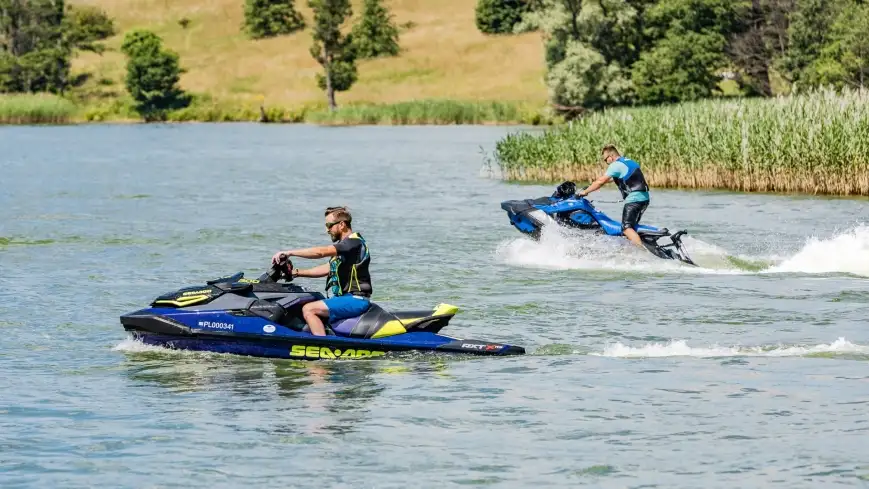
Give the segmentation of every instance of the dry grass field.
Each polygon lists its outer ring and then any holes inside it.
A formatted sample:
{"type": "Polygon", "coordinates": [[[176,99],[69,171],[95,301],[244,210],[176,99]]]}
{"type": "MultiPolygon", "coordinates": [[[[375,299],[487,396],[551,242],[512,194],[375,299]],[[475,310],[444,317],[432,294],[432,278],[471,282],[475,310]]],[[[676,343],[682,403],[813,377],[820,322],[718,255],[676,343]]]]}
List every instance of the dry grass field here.
{"type": "MultiPolygon", "coordinates": [[[[125,31],[136,28],[150,28],[163,38],[167,46],[178,52],[184,72],[181,81],[182,89],[206,95],[223,104],[253,105],[264,99],[267,106],[295,107],[324,105],[325,97],[316,85],[315,74],[321,69],[310,55],[312,14],[305,1],[297,0],[296,5],[308,24],[306,29],[292,35],[262,40],[249,40],[242,31],[243,0],[70,0],[72,4],[97,5],[115,19],[119,34],[107,42],[110,50],[101,55],[81,53],[73,64],[73,72],[91,74],[83,92],[90,96],[115,97],[123,94],[124,58],[118,50],[125,31]],[[189,22],[182,27],[182,18],[189,22]]],[[[532,33],[515,36],[486,36],[478,31],[474,22],[475,0],[386,0],[400,30],[401,53],[398,57],[364,61],[359,64],[359,81],[349,91],[338,93],[338,104],[391,103],[425,99],[467,101],[499,101],[541,105],[546,102],[543,51],[539,34],[532,33]]],[[[361,13],[361,0],[354,0],[354,22],[361,13]]]]}

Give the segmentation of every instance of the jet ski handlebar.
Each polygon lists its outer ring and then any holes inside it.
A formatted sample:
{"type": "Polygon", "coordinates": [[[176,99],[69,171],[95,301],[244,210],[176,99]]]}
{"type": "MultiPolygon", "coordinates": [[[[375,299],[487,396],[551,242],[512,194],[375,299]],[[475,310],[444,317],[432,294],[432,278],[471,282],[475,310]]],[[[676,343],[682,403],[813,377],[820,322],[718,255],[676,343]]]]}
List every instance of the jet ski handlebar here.
{"type": "Polygon", "coordinates": [[[565,199],[573,197],[579,197],[578,193],[588,188],[588,185],[582,187],[578,189],[575,183],[571,181],[564,181],[558,186],[552,196],[559,199],[565,199]]]}
{"type": "Polygon", "coordinates": [[[294,279],[292,273],[294,268],[293,263],[285,253],[281,253],[277,263],[273,263],[270,269],[266,272],[265,276],[277,283],[282,277],[286,282],[290,282],[294,279]]]}
{"type": "Polygon", "coordinates": [[[571,181],[565,181],[558,186],[552,196],[558,198],[563,199],[574,196],[576,193],[576,184],[571,181]]]}

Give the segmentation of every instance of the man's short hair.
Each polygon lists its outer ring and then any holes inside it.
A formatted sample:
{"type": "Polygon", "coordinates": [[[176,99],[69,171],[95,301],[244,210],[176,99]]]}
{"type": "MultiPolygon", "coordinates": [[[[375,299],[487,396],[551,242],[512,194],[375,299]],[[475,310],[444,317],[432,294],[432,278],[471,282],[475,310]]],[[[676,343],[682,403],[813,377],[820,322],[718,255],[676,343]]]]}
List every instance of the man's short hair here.
{"type": "Polygon", "coordinates": [[[611,156],[621,156],[615,145],[609,144],[608,144],[603,147],[601,153],[604,157],[611,156]]]}
{"type": "Polygon", "coordinates": [[[343,206],[336,206],[334,207],[327,207],[325,211],[324,217],[334,214],[335,222],[340,221],[345,221],[349,227],[351,227],[352,217],[347,207],[343,206]]]}
{"type": "Polygon", "coordinates": [[[330,206],[332,207],[327,207],[324,214],[324,217],[336,211],[341,210],[347,211],[348,209],[344,206],[330,206]]]}

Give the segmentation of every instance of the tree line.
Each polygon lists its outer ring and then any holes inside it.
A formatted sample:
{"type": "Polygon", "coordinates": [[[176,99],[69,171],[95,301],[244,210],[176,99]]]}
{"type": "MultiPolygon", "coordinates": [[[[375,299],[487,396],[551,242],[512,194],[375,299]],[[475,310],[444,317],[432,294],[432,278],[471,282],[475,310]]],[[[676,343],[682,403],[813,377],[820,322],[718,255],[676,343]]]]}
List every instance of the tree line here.
{"type": "MultiPolygon", "coordinates": [[[[316,81],[319,88],[325,91],[330,110],[336,110],[335,92],[349,90],[357,79],[356,60],[398,55],[400,51],[398,30],[389,11],[380,0],[364,0],[362,16],[349,33],[344,33],[343,26],[352,15],[350,0],[308,0],[308,5],[314,12],[312,31],[313,44],[310,49],[311,55],[323,68],[323,74],[318,74],[316,81]]],[[[294,0],[245,0],[244,29],[250,37],[256,39],[290,34],[305,28],[307,23],[301,14],[295,9],[294,0]]]]}
{"type": "Polygon", "coordinates": [[[0,0],[0,92],[49,92],[62,93],[75,81],[70,79],[70,63],[73,53],[78,50],[101,52],[105,48],[98,42],[115,34],[114,24],[104,13],[92,7],[67,7],[62,0],[0,0]]]}
{"type": "MultiPolygon", "coordinates": [[[[869,75],[869,0],[476,0],[476,22],[479,30],[491,36],[536,31],[542,34],[550,103],[567,111],[625,105],[675,103],[720,95],[722,78],[732,79],[742,95],[768,97],[780,91],[797,91],[822,85],[863,87],[869,75]]],[[[105,51],[102,42],[117,33],[112,19],[96,7],[67,5],[64,0],[0,0],[0,92],[50,92],[62,94],[78,82],[70,76],[71,59],[77,51],[105,51]]],[[[310,28],[312,56],[324,69],[313,81],[325,92],[330,110],[337,107],[334,93],[350,89],[357,79],[358,60],[400,54],[399,31],[382,0],[365,0],[361,18],[351,27],[346,25],[352,16],[351,0],[306,0],[314,15],[308,20],[295,8],[295,0],[238,0],[245,16],[240,29],[253,39],[287,35],[310,28]]],[[[141,114],[148,119],[158,119],[168,110],[184,106],[192,100],[177,85],[183,71],[176,52],[164,47],[159,36],[145,29],[125,33],[121,49],[127,59],[125,85],[141,114]]]]}
{"type": "Polygon", "coordinates": [[[632,104],[655,104],[691,101],[719,94],[723,76],[734,80],[743,95],[770,97],[776,84],[791,92],[819,86],[862,87],[869,79],[869,3],[862,0],[477,0],[476,21],[480,32],[497,35],[539,31],[544,39],[546,78],[550,101],[557,106],[591,108],[632,104]]]}
{"type": "MultiPolygon", "coordinates": [[[[62,94],[77,83],[70,76],[71,61],[76,51],[87,50],[101,53],[107,48],[100,42],[117,34],[113,20],[98,8],[67,5],[64,0],[0,0],[0,93],[47,92],[62,94]]],[[[380,0],[365,0],[362,18],[345,34],[344,24],[352,17],[351,0],[307,0],[313,12],[311,56],[323,67],[323,73],[317,75],[316,83],[326,94],[330,110],[336,109],[335,92],[348,90],[357,80],[356,60],[384,56],[396,56],[400,52],[398,31],[388,10],[380,0]]],[[[163,46],[162,38],[150,31],[139,29],[126,32],[120,50],[127,58],[125,86],[135,103],[135,108],[147,120],[163,119],[167,111],[187,106],[192,98],[177,86],[183,70],[177,53],[163,46]]],[[[241,28],[252,40],[290,34],[305,28],[308,23],[295,8],[294,0],[244,0],[244,20],[241,28]]],[[[183,19],[179,21],[184,28],[190,21],[183,19]]]]}

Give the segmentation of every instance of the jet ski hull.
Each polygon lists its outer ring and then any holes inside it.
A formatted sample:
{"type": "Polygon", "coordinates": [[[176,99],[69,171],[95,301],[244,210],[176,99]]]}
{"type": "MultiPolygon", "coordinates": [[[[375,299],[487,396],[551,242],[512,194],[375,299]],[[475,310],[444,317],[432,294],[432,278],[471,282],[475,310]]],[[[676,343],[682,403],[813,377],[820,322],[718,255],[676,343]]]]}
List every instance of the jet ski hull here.
{"type": "MultiPolygon", "coordinates": [[[[393,352],[420,351],[496,356],[525,354],[525,349],[519,346],[446,336],[436,332],[441,326],[429,321],[429,326],[433,331],[411,331],[379,338],[357,338],[334,335],[316,336],[258,316],[244,315],[241,311],[203,310],[198,311],[175,308],[152,307],[122,315],[120,320],[124,328],[143,343],[172,349],[217,352],[262,357],[311,360],[322,359],[355,359],[381,357],[393,352]]],[[[397,313],[400,317],[409,313],[397,313]]]]}

